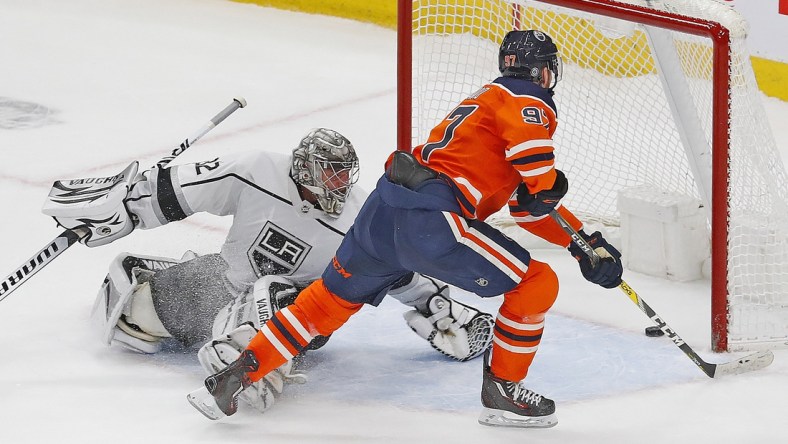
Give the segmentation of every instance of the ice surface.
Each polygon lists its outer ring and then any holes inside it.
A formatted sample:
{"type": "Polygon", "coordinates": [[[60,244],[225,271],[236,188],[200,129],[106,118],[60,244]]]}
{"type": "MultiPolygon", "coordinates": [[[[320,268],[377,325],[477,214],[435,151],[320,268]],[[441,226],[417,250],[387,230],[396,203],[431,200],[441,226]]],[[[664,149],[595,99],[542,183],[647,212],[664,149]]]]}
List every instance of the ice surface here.
{"type": "MultiPolygon", "coordinates": [[[[4,443],[78,442],[83,443],[368,443],[621,443],[788,442],[788,353],[778,350],[775,363],[763,371],[710,381],[666,338],[647,338],[642,332],[650,321],[618,291],[601,289],[583,281],[572,258],[563,251],[537,250],[534,256],[554,266],[561,279],[560,298],[548,317],[542,346],[527,381],[530,388],[557,400],[558,426],[548,430],[501,430],[477,425],[481,362],[455,363],[439,355],[408,329],[400,317],[405,307],[387,300],[378,308],[366,307],[306,362],[310,379],[306,385],[290,387],[272,410],[262,415],[242,405],[238,414],[217,422],[208,421],[188,404],[184,395],[199,386],[204,378],[194,353],[173,348],[151,357],[102,346],[86,320],[109,261],[123,251],[178,257],[188,248],[204,254],[219,249],[228,221],[199,215],[153,231],[139,232],[103,248],[73,247],[0,304],[0,441],[4,443]]],[[[235,113],[181,156],[176,162],[203,160],[239,150],[264,149],[287,153],[307,130],[320,125],[337,129],[354,142],[362,162],[361,186],[371,188],[395,142],[395,32],[341,19],[293,13],[219,0],[26,0],[0,0],[0,202],[3,253],[0,257],[0,274],[8,274],[61,231],[39,211],[50,185],[56,179],[117,173],[132,159],[147,168],[198,129],[239,94],[248,100],[248,107],[235,113]]],[[[672,283],[629,272],[626,280],[707,361],[720,362],[738,357],[710,353],[708,282],[672,283]]],[[[766,98],[767,109],[784,152],[788,153],[788,103],[766,98]]],[[[458,298],[494,313],[501,301],[458,294],[458,298]]]]}

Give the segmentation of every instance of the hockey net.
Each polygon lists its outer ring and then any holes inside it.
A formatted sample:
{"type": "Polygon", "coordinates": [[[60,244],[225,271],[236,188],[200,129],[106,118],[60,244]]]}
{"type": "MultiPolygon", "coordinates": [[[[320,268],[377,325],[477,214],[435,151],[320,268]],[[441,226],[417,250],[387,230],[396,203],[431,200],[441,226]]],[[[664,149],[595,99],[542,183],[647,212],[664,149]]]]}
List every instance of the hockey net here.
{"type": "Polygon", "coordinates": [[[555,137],[558,165],[576,185],[563,201],[585,222],[600,222],[613,227],[619,224],[616,195],[621,189],[647,184],[663,190],[697,198],[708,210],[712,250],[712,347],[717,351],[788,345],[788,181],[760,100],[745,41],[747,22],[731,8],[714,0],[451,0],[400,0],[399,148],[408,148],[424,141],[430,130],[461,100],[497,76],[497,49],[504,34],[510,29],[540,29],[554,38],[564,62],[564,75],[556,90],[559,124],[555,137]]]}

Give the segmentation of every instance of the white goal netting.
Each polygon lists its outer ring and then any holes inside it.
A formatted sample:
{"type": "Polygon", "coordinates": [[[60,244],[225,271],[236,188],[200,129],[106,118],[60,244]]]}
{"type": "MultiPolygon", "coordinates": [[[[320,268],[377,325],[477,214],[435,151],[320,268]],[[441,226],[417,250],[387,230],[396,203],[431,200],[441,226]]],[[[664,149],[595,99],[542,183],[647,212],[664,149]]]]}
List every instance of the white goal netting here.
{"type": "Polygon", "coordinates": [[[549,34],[559,47],[565,66],[563,79],[556,88],[559,123],[555,138],[557,164],[574,184],[564,202],[586,222],[601,222],[614,227],[620,222],[615,198],[620,189],[646,184],[656,188],[697,198],[709,209],[709,226],[714,218],[728,218],[727,257],[727,279],[724,312],[714,314],[717,322],[724,322],[723,343],[733,350],[788,342],[788,180],[763,110],[746,46],[747,23],[729,7],[714,0],[626,0],[622,3],[718,22],[731,32],[729,116],[714,116],[712,83],[714,47],[711,39],[537,1],[519,0],[414,0],[413,6],[413,95],[412,144],[423,142],[431,128],[465,97],[499,75],[497,68],[498,47],[505,32],[512,29],[539,29],[549,34]],[[730,138],[728,168],[712,169],[714,121],[731,122],[727,130],[730,138]],[[720,174],[728,176],[728,207],[711,209],[712,185],[720,174]]]}

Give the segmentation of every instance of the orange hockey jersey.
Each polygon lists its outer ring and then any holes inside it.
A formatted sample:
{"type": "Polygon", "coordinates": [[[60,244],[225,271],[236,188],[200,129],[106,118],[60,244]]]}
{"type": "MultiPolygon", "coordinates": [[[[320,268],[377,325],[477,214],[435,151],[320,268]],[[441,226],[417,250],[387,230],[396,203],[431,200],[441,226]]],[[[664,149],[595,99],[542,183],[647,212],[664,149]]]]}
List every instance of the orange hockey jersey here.
{"type": "MultiPolygon", "coordinates": [[[[522,227],[554,243],[566,246],[570,239],[549,216],[532,217],[516,208],[516,198],[513,194],[522,181],[532,193],[553,187],[555,179],[553,136],[557,126],[557,109],[549,91],[530,81],[501,77],[486,85],[462,102],[439,124],[432,130],[426,143],[413,149],[413,153],[420,162],[450,178],[465,217],[484,220],[508,203],[515,219],[522,227]]],[[[559,211],[578,230],[582,224],[565,208],[560,207],[559,211]]]]}

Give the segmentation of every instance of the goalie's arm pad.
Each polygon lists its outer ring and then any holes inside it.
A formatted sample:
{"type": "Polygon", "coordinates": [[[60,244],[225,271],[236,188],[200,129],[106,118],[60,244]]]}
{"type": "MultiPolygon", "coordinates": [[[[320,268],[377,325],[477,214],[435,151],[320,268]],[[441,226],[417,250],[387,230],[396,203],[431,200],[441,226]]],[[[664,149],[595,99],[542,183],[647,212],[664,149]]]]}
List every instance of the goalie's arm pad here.
{"type": "Polygon", "coordinates": [[[54,182],[42,209],[43,213],[54,218],[59,225],[80,235],[80,241],[89,247],[104,245],[127,235],[135,229],[135,222],[124,203],[138,170],[138,162],[134,161],[120,173],[114,176],[107,177],[60,180],[54,182]]]}
{"type": "Polygon", "coordinates": [[[148,229],[157,227],[186,218],[196,213],[204,212],[218,216],[235,215],[240,208],[250,212],[264,204],[268,191],[261,193],[260,190],[279,190],[288,178],[285,173],[288,169],[276,163],[277,159],[268,153],[256,152],[248,152],[229,155],[199,162],[179,165],[168,168],[152,168],[141,175],[141,180],[135,182],[127,201],[128,208],[139,220],[139,228],[148,229]]]}

